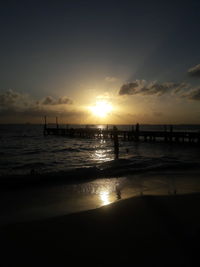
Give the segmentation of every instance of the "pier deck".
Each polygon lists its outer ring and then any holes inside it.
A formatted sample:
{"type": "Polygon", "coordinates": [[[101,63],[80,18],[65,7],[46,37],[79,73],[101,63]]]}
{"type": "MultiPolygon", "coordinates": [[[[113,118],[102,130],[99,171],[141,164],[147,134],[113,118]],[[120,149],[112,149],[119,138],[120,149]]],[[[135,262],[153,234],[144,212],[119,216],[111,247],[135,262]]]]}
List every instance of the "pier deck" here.
{"type": "MultiPolygon", "coordinates": [[[[191,143],[200,144],[200,132],[190,132],[168,131],[142,131],[138,130],[117,130],[117,134],[119,139],[126,141],[133,141],[140,142],[138,141],[149,142],[155,142],[178,143],[191,143]]],[[[51,135],[64,136],[74,138],[90,138],[109,139],[113,139],[114,133],[112,129],[89,128],[62,128],[57,125],[57,127],[48,127],[48,125],[44,125],[44,136],[51,135]]]]}

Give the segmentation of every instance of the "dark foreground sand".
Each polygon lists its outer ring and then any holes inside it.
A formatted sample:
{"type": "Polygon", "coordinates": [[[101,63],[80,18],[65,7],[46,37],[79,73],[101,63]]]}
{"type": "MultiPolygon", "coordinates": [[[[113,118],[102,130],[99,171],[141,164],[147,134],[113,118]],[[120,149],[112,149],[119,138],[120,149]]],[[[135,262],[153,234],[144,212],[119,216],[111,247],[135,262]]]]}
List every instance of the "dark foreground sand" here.
{"type": "Polygon", "coordinates": [[[199,266],[200,250],[199,251],[200,235],[200,194],[192,194],[194,195],[170,196],[143,196],[120,201],[105,207],[98,209],[46,220],[34,222],[18,223],[1,227],[0,231],[1,241],[1,247],[0,266],[101,266],[199,266]]]}

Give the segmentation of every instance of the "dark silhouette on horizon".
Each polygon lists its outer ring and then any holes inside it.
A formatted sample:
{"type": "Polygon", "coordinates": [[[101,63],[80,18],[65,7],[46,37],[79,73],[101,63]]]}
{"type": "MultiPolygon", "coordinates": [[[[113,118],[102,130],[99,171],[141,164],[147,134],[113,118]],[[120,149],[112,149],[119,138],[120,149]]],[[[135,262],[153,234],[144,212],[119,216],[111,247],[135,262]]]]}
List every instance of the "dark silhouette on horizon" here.
{"type": "Polygon", "coordinates": [[[90,127],[88,126],[84,128],[72,128],[61,126],[56,122],[56,125],[52,126],[47,124],[45,115],[45,121],[43,131],[44,136],[50,135],[54,135],[70,137],[81,138],[85,138],[110,139],[114,141],[114,150],[115,158],[118,159],[119,155],[119,139],[124,141],[145,142],[163,142],[172,144],[173,143],[185,144],[185,143],[197,145],[200,145],[200,131],[174,131],[174,125],[168,125],[169,129],[167,132],[167,125],[164,125],[163,129],[154,131],[155,130],[140,130],[140,125],[138,122],[135,126],[128,130],[118,130],[116,126],[113,127],[113,129],[109,129],[107,124],[106,129],[102,129],[95,127],[90,127]]]}
{"type": "Polygon", "coordinates": [[[119,157],[119,145],[118,134],[118,130],[116,126],[114,126],[113,129],[113,134],[114,148],[115,159],[118,159],[119,157]]]}

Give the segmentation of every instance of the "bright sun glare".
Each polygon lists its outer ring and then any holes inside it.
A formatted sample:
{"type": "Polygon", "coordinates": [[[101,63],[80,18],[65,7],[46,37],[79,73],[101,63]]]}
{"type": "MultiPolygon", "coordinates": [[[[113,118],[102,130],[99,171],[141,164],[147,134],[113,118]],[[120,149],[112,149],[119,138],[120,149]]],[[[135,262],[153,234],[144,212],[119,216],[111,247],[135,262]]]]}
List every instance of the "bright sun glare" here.
{"type": "Polygon", "coordinates": [[[102,191],[100,194],[100,198],[102,202],[103,205],[107,205],[110,204],[109,196],[109,192],[105,191],[102,191]]]}
{"type": "Polygon", "coordinates": [[[96,102],[95,106],[91,106],[90,108],[90,112],[91,110],[92,114],[98,117],[104,118],[105,117],[112,111],[112,105],[108,102],[104,100],[100,100],[96,102]]]}

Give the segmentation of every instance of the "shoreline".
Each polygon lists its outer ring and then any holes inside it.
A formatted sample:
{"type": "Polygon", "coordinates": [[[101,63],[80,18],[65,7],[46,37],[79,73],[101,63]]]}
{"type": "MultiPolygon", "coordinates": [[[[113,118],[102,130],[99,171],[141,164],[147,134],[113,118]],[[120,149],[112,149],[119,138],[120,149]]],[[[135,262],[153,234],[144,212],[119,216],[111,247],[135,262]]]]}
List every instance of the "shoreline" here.
{"type": "Polygon", "coordinates": [[[198,259],[198,243],[200,235],[200,215],[199,210],[200,198],[200,194],[158,196],[148,196],[148,195],[121,200],[106,206],[96,209],[38,221],[18,223],[0,227],[1,241],[4,245],[3,252],[3,259],[5,256],[7,261],[3,266],[36,266],[37,262],[44,262],[58,266],[68,265],[72,261],[71,266],[80,266],[80,264],[86,266],[133,266],[137,263],[137,266],[171,266],[175,264],[178,266],[193,266],[194,259],[198,259]]]}
{"type": "Polygon", "coordinates": [[[4,191],[7,189],[15,190],[28,187],[35,186],[41,186],[51,184],[59,184],[63,183],[70,184],[76,184],[88,182],[103,178],[108,179],[112,178],[119,177],[144,174],[148,173],[152,174],[169,173],[200,173],[200,165],[196,163],[189,164],[178,166],[180,165],[152,166],[148,166],[144,168],[135,166],[127,166],[127,170],[123,165],[125,159],[120,159],[112,161],[112,166],[109,167],[105,166],[111,162],[106,162],[99,166],[90,167],[86,168],[75,168],[75,169],[57,172],[32,173],[16,174],[0,175],[0,191],[4,191]],[[121,163],[122,165],[117,166],[121,163]]]}

